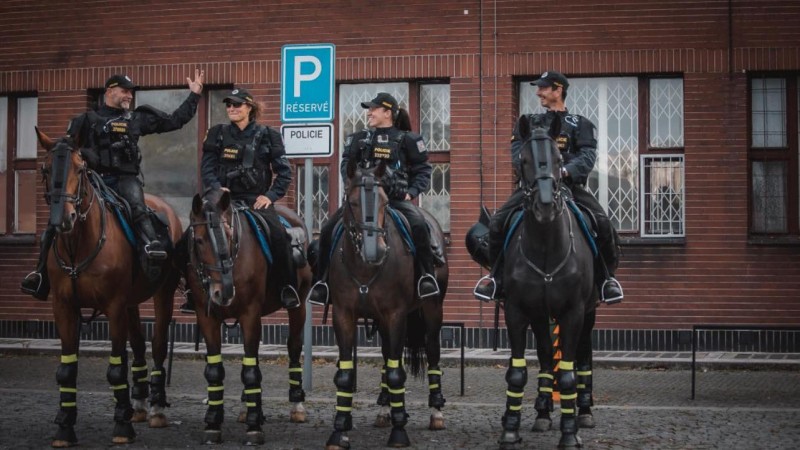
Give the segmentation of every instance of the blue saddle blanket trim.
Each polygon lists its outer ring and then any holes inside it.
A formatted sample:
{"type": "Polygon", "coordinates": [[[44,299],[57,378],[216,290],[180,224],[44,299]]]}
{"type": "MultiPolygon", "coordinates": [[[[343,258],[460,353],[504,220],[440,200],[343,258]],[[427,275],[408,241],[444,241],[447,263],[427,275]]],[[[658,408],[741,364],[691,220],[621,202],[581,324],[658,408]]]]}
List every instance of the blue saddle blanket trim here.
{"type": "Polygon", "coordinates": [[[593,256],[597,257],[599,253],[595,240],[591,233],[590,229],[586,223],[583,215],[574,201],[570,199],[566,201],[569,208],[572,212],[576,218],[592,250],[593,256]]]}
{"type": "Polygon", "coordinates": [[[253,215],[254,214],[252,211],[245,209],[243,212],[255,234],[262,252],[267,260],[268,264],[273,265],[273,257],[269,245],[263,232],[258,225],[258,223],[253,215]]]}
{"type": "Polygon", "coordinates": [[[278,213],[278,218],[282,225],[287,229],[293,228],[292,227],[292,226],[288,221],[288,220],[279,214],[278,213]]]}
{"type": "Polygon", "coordinates": [[[523,210],[519,209],[512,214],[511,226],[510,226],[503,245],[503,251],[506,250],[515,231],[521,222],[523,217],[523,210]]]}
{"type": "Polygon", "coordinates": [[[114,198],[110,198],[110,194],[105,190],[101,190],[105,202],[113,212],[119,223],[125,235],[126,239],[133,248],[137,249],[137,241],[131,225],[126,218],[122,208],[118,206],[118,200],[114,198]]]}
{"type": "Polygon", "coordinates": [[[342,221],[340,220],[336,225],[333,232],[330,251],[329,256],[329,261],[332,261],[333,255],[336,248],[337,248],[338,242],[343,234],[344,230],[344,226],[342,221]]]}
{"type": "Polygon", "coordinates": [[[414,243],[409,231],[400,213],[395,210],[391,208],[387,208],[399,231],[404,241],[411,251],[412,255],[416,256],[416,251],[414,243]]]}

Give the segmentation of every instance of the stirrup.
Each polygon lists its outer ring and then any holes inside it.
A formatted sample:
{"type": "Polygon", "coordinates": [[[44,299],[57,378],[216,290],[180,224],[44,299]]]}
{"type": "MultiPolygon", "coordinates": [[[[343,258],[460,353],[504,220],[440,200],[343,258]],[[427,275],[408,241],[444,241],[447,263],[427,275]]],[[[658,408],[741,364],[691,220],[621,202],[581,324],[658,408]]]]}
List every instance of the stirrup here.
{"type": "Polygon", "coordinates": [[[623,290],[620,283],[613,277],[608,277],[604,282],[600,290],[601,302],[610,305],[618,303],[622,301],[624,297],[623,290]],[[619,295],[609,298],[605,298],[604,294],[606,286],[610,284],[614,284],[618,287],[619,291],[619,295]]]}
{"type": "Polygon", "coordinates": [[[301,306],[299,295],[295,288],[291,285],[286,284],[282,289],[280,294],[281,298],[281,302],[286,309],[289,310],[297,308],[301,306]]]}
{"type": "Polygon", "coordinates": [[[157,249],[151,249],[152,243],[144,245],[144,251],[148,259],[159,260],[163,260],[167,258],[167,253],[165,250],[157,249]]]}
{"type": "Polygon", "coordinates": [[[324,280],[320,280],[314,284],[310,290],[306,298],[306,302],[318,306],[324,306],[328,303],[329,297],[329,289],[327,284],[324,280]],[[312,299],[312,294],[318,289],[324,289],[324,295],[322,301],[312,299]]]}
{"type": "Polygon", "coordinates": [[[33,271],[26,275],[21,284],[21,291],[26,294],[33,295],[37,293],[40,289],[43,281],[43,277],[41,273],[36,271],[33,271]],[[33,281],[29,282],[33,285],[35,279],[36,286],[34,287],[26,285],[29,279],[33,281]]]}
{"type": "Polygon", "coordinates": [[[424,299],[430,297],[435,296],[440,294],[439,286],[435,278],[430,274],[425,274],[419,278],[417,286],[417,292],[420,299],[424,299]],[[435,289],[431,292],[423,294],[421,290],[423,281],[427,280],[425,279],[430,279],[435,289]]]}
{"type": "Polygon", "coordinates": [[[495,278],[491,274],[487,274],[478,280],[473,290],[473,295],[478,299],[485,302],[489,302],[495,300],[497,292],[497,284],[495,278]],[[487,295],[478,291],[483,285],[483,281],[487,281],[486,286],[491,286],[491,295],[487,295]]]}

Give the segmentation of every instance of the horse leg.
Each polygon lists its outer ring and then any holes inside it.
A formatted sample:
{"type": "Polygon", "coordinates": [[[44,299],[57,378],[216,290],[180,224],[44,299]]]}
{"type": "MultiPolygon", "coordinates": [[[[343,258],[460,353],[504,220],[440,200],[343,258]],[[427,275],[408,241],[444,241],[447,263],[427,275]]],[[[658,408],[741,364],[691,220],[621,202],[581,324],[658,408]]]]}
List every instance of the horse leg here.
{"type": "Polygon", "coordinates": [[[507,393],[506,409],[502,418],[503,432],[500,438],[499,443],[501,448],[513,448],[522,442],[519,432],[521,421],[521,413],[524,390],[527,380],[527,369],[525,355],[527,320],[521,311],[510,304],[506,306],[505,317],[511,351],[511,356],[505,378],[507,383],[507,393]]]}
{"type": "Polygon", "coordinates": [[[306,308],[304,306],[289,311],[289,336],[287,340],[287,348],[289,359],[289,400],[293,405],[290,412],[290,421],[294,423],[306,423],[307,414],[303,404],[305,400],[305,393],[302,385],[303,371],[303,367],[300,359],[302,351],[302,338],[306,312],[306,308]]]}
{"type": "Polygon", "coordinates": [[[149,394],[149,388],[147,374],[147,366],[145,358],[146,345],[142,331],[138,307],[129,307],[127,321],[129,340],[133,356],[133,360],[131,366],[131,370],[133,386],[131,388],[131,398],[134,411],[131,422],[137,423],[144,422],[147,418],[146,400],[149,394]]]}
{"type": "Polygon", "coordinates": [[[154,296],[155,320],[153,336],[151,341],[152,347],[153,366],[150,379],[149,418],[149,428],[161,428],[169,426],[164,411],[168,405],[166,391],[166,372],[164,365],[168,352],[168,338],[174,303],[174,293],[177,287],[178,275],[170,275],[154,296]]]}
{"type": "Polygon", "coordinates": [[[561,344],[562,358],[558,364],[558,379],[561,401],[561,418],[560,425],[561,437],[559,443],[559,448],[572,447],[581,447],[581,441],[577,434],[578,430],[576,409],[577,389],[577,382],[575,370],[575,359],[578,337],[581,332],[583,321],[583,313],[577,314],[574,310],[562,315],[558,320],[560,330],[559,337],[561,344]]]}
{"type": "Polygon", "coordinates": [[[63,448],[77,445],[78,441],[74,429],[77,417],[77,402],[78,344],[78,317],[77,310],[72,308],[67,302],[56,298],[53,302],[54,315],[58,333],[61,339],[61,351],[60,364],[56,373],[56,379],[59,385],[60,397],[60,407],[54,422],[59,426],[51,444],[54,448],[63,448]]]}
{"type": "MultiPolygon", "coordinates": [[[[109,322],[109,330],[111,341],[111,354],[107,374],[107,379],[111,386],[115,402],[114,419],[114,427],[112,440],[113,444],[125,444],[133,442],[135,434],[131,421],[134,411],[130,399],[130,390],[127,378],[127,362],[128,357],[126,346],[127,342],[128,320],[129,311],[124,305],[111,309],[107,314],[109,322]]],[[[124,298],[116,298],[117,303],[122,303],[124,298]]]]}
{"type": "Polygon", "coordinates": [[[381,345],[382,355],[384,360],[384,364],[381,368],[381,378],[379,395],[376,403],[379,407],[379,411],[375,419],[374,426],[378,428],[388,428],[391,424],[390,407],[388,386],[386,378],[386,362],[388,358],[389,346],[388,341],[381,339],[381,345]]]}
{"type": "Polygon", "coordinates": [[[537,349],[537,357],[539,362],[540,370],[537,379],[538,384],[537,396],[535,403],[535,408],[537,415],[533,426],[532,431],[537,432],[544,432],[552,429],[552,420],[549,414],[554,410],[553,399],[554,377],[553,365],[554,359],[554,353],[548,321],[534,321],[532,328],[535,338],[537,349]]]}
{"type": "Polygon", "coordinates": [[[337,364],[338,369],[334,378],[334,383],[337,388],[336,399],[336,414],[334,420],[334,430],[326,443],[326,450],[343,449],[350,448],[349,437],[345,434],[352,429],[352,405],[355,380],[353,353],[353,348],[355,344],[356,324],[355,312],[351,309],[340,308],[334,303],[333,325],[336,339],[339,349],[339,360],[337,364]]]}
{"type": "Polygon", "coordinates": [[[258,366],[258,348],[261,337],[260,304],[255,304],[255,308],[251,308],[240,321],[243,332],[244,348],[244,357],[242,363],[241,380],[244,387],[243,396],[247,410],[244,422],[247,426],[245,445],[261,445],[265,441],[262,426],[265,422],[262,406],[262,391],[261,387],[262,375],[258,366]]]}
{"type": "Polygon", "coordinates": [[[443,415],[441,410],[444,406],[446,401],[442,393],[441,380],[443,373],[439,366],[441,354],[441,342],[439,337],[443,320],[443,311],[442,302],[426,302],[423,306],[423,313],[426,324],[426,338],[425,349],[428,368],[427,372],[429,387],[429,396],[428,405],[431,409],[431,413],[429,425],[429,430],[440,430],[445,429],[445,424],[443,415]]]}
{"type": "Polygon", "coordinates": [[[207,389],[208,406],[204,420],[206,424],[204,431],[204,443],[209,444],[222,443],[221,425],[224,417],[224,410],[223,406],[225,373],[222,360],[221,349],[221,321],[208,317],[205,312],[205,305],[198,305],[197,314],[198,324],[206,342],[207,352],[207,363],[204,374],[208,384],[207,389]]]}
{"type": "Polygon", "coordinates": [[[409,417],[405,408],[405,389],[406,373],[401,363],[406,337],[406,315],[400,315],[387,324],[381,324],[381,339],[389,342],[386,364],[386,378],[389,394],[390,414],[392,425],[390,436],[387,442],[387,446],[396,448],[407,447],[411,445],[408,435],[405,429],[409,417]]]}
{"type": "Polygon", "coordinates": [[[591,409],[593,405],[592,386],[592,331],[594,326],[596,315],[596,309],[586,315],[578,344],[576,359],[577,359],[577,390],[578,424],[579,428],[593,428],[596,426],[591,409]]]}

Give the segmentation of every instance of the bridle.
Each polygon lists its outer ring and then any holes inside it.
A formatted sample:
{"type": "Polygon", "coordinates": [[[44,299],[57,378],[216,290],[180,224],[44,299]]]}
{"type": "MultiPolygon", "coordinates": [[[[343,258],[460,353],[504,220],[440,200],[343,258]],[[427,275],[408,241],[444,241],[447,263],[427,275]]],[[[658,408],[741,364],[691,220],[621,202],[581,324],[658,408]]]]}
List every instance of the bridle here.
{"type": "Polygon", "coordinates": [[[379,260],[376,261],[378,237],[387,237],[386,219],[387,211],[384,206],[382,218],[384,226],[379,226],[378,215],[380,203],[380,188],[384,187],[382,181],[372,173],[360,175],[360,180],[349,185],[348,198],[354,190],[358,188],[361,207],[361,217],[360,221],[356,219],[356,215],[349,201],[345,200],[345,217],[343,224],[346,234],[354,247],[365,262],[375,265],[382,265],[388,255],[388,247],[379,260]],[[348,214],[352,220],[347,219],[348,214]]]}
{"type": "MultiPolygon", "coordinates": [[[[224,299],[234,298],[235,290],[233,280],[233,267],[239,248],[239,241],[237,231],[241,227],[233,226],[230,233],[230,240],[226,231],[230,226],[220,213],[210,209],[204,205],[203,212],[204,219],[190,222],[189,231],[189,252],[190,262],[207,296],[211,301],[209,289],[213,280],[211,272],[219,273],[222,286],[222,294],[224,299]],[[207,234],[214,260],[212,264],[205,264],[200,257],[195,241],[195,229],[200,226],[206,226],[207,234]]],[[[232,214],[234,225],[239,221],[238,214],[232,214]]]]}

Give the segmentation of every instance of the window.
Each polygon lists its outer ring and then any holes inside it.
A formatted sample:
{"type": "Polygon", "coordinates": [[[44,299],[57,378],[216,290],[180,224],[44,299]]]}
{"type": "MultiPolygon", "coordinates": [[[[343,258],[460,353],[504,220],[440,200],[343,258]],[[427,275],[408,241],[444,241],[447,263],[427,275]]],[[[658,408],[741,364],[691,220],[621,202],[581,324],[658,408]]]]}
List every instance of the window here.
{"type": "Polygon", "coordinates": [[[798,86],[800,79],[796,76],[787,76],[755,75],[750,80],[750,140],[749,151],[750,189],[750,231],[754,234],[782,235],[800,233],[798,214],[798,152],[800,105],[798,86]]]}
{"type": "MultiPolygon", "coordinates": [[[[684,220],[683,97],[683,80],[678,78],[618,77],[614,78],[571,78],[566,102],[569,111],[585,116],[597,126],[598,142],[596,167],[588,182],[588,188],[605,208],[616,228],[622,233],[651,237],[684,237],[684,220]],[[649,138],[640,141],[640,130],[649,138]],[[640,166],[644,169],[640,177],[640,166]]],[[[520,114],[545,112],[535,94],[536,88],[526,80],[520,83],[520,114]]]]}
{"type": "Polygon", "coordinates": [[[0,235],[23,234],[33,234],[36,230],[36,190],[38,181],[36,168],[37,142],[34,128],[37,124],[38,110],[38,98],[31,96],[1,96],[0,101],[0,235]]]}
{"type": "MultiPolygon", "coordinates": [[[[319,233],[322,226],[329,217],[329,194],[328,190],[329,182],[329,167],[326,165],[313,165],[312,187],[311,191],[313,196],[312,201],[313,220],[312,233],[319,233]]],[[[304,208],[306,195],[305,191],[304,176],[305,166],[298,166],[296,179],[297,181],[297,211],[300,216],[304,218],[305,214],[304,208]]]]}
{"type": "Polygon", "coordinates": [[[394,83],[349,84],[339,85],[339,134],[340,162],[344,139],[347,135],[367,128],[366,115],[360,103],[373,99],[378,92],[388,92],[397,99],[401,107],[407,109],[412,117],[412,130],[418,130],[423,137],[429,150],[429,160],[433,168],[431,184],[429,190],[419,196],[419,204],[436,218],[445,232],[450,231],[450,166],[449,162],[450,140],[450,84],[415,82],[398,82],[394,83]]]}

